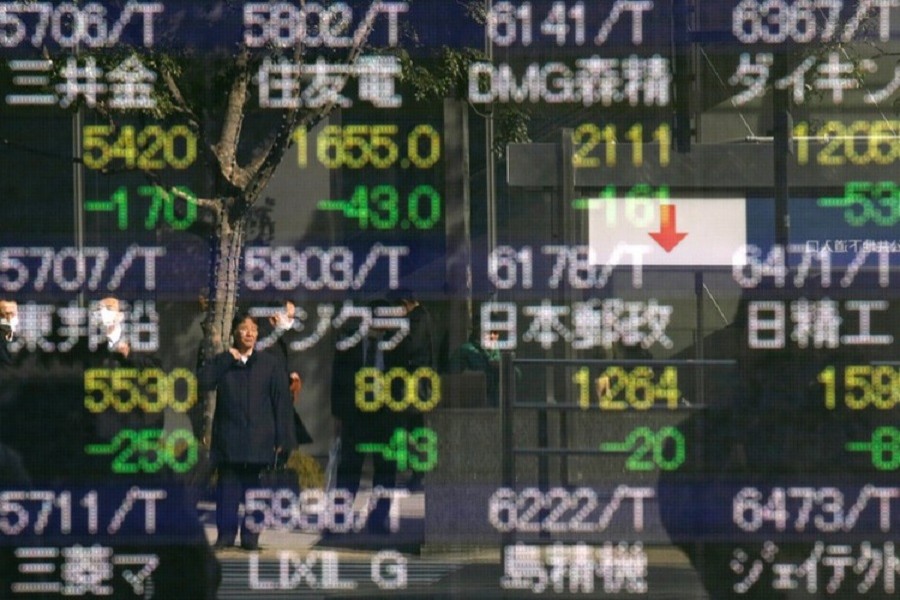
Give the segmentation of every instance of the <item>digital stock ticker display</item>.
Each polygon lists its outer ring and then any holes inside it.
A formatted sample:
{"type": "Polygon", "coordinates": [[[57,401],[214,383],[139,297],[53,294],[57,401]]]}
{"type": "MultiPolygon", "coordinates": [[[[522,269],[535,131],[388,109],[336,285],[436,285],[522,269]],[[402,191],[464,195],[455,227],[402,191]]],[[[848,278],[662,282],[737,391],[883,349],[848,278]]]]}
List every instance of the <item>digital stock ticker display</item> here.
{"type": "Polygon", "coordinates": [[[0,598],[224,598],[893,598],[900,594],[900,295],[900,0],[525,0],[289,1],[0,1],[0,598]]]}

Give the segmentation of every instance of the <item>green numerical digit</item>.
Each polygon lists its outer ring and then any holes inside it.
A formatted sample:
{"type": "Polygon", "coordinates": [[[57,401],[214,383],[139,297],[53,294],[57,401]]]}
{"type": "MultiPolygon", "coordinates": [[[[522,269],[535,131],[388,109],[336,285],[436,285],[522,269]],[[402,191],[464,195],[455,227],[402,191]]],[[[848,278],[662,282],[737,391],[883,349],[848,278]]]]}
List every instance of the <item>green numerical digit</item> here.
{"type": "Polygon", "coordinates": [[[165,208],[164,212],[166,221],[174,230],[183,230],[188,228],[196,220],[197,212],[197,199],[191,190],[183,186],[175,186],[171,193],[165,193],[165,208]],[[177,202],[183,202],[185,207],[183,216],[178,216],[175,209],[177,202]]]}
{"type": "Polygon", "coordinates": [[[402,428],[397,428],[391,438],[389,442],[382,450],[382,455],[385,460],[397,462],[397,470],[403,471],[407,469],[409,461],[408,440],[408,432],[402,428]]]}
{"type": "Polygon", "coordinates": [[[877,206],[884,210],[880,211],[873,210],[873,219],[876,224],[883,227],[892,227],[900,221],[900,189],[893,181],[884,181],[876,183],[872,192],[872,196],[877,206]]]}
{"type": "Polygon", "coordinates": [[[441,202],[441,198],[438,192],[430,185],[419,185],[409,194],[407,204],[409,220],[416,229],[431,229],[440,220],[442,211],[441,202]],[[421,212],[422,199],[427,199],[427,204],[428,212],[427,216],[421,216],[421,212]]]}
{"type": "Polygon", "coordinates": [[[346,218],[354,218],[358,219],[359,227],[365,230],[369,225],[369,192],[367,186],[357,186],[354,191],[349,200],[341,203],[343,212],[346,218]]]}
{"type": "Polygon", "coordinates": [[[409,465],[412,470],[423,472],[430,471],[436,466],[438,458],[437,453],[437,433],[428,428],[416,428],[411,431],[410,436],[410,444],[414,451],[409,457],[409,465]]]}
{"type": "Polygon", "coordinates": [[[654,469],[654,463],[652,459],[656,443],[656,436],[650,428],[642,426],[632,431],[626,439],[624,443],[630,448],[635,447],[633,452],[626,461],[626,469],[633,471],[649,471],[654,469]]]}
{"type": "Polygon", "coordinates": [[[111,469],[115,474],[156,473],[167,465],[180,474],[186,472],[196,464],[198,459],[198,442],[189,430],[177,429],[168,434],[158,427],[136,431],[132,429],[123,429],[107,444],[90,444],[85,447],[85,452],[90,455],[101,455],[116,454],[111,465],[111,469]]]}
{"type": "Polygon", "coordinates": [[[167,463],[167,457],[165,451],[165,446],[160,442],[164,431],[155,428],[140,430],[137,435],[138,441],[138,451],[140,454],[138,460],[138,466],[139,470],[145,473],[156,473],[167,463]]]}
{"type": "Polygon", "coordinates": [[[873,465],[880,470],[894,470],[900,467],[900,430],[894,427],[888,426],[882,426],[875,429],[872,435],[871,448],[871,456],[873,465]]]}
{"type": "Polygon", "coordinates": [[[110,444],[114,448],[127,443],[120,453],[114,458],[111,469],[114,473],[121,474],[132,474],[138,472],[139,466],[137,461],[128,461],[136,452],[140,452],[140,439],[136,431],[129,429],[124,429],[117,434],[110,444]]]}
{"type": "Polygon", "coordinates": [[[119,187],[112,195],[109,201],[104,201],[94,200],[85,202],[85,212],[97,212],[116,211],[117,223],[118,230],[123,230],[127,229],[128,223],[128,200],[127,189],[124,187],[119,187]]]}
{"type": "Polygon", "coordinates": [[[375,210],[369,211],[370,221],[374,228],[382,230],[394,228],[397,224],[399,215],[398,202],[398,194],[397,190],[394,186],[386,185],[379,185],[371,189],[370,200],[374,205],[375,210]]]}
{"type": "Polygon", "coordinates": [[[142,196],[150,198],[151,202],[144,224],[145,230],[151,230],[156,228],[159,222],[160,214],[163,210],[164,205],[168,196],[163,188],[153,185],[147,185],[138,187],[138,193],[142,196]]]}
{"type": "Polygon", "coordinates": [[[198,459],[198,444],[196,439],[189,430],[183,429],[176,429],[168,434],[165,439],[164,451],[167,464],[177,473],[182,473],[186,472],[196,464],[198,459]]]}
{"type": "Polygon", "coordinates": [[[124,187],[118,187],[111,197],[111,203],[117,207],[117,227],[121,230],[127,229],[128,223],[128,198],[127,189],[124,187]]]}
{"type": "Polygon", "coordinates": [[[653,453],[654,461],[659,468],[663,470],[669,471],[677,469],[684,463],[685,457],[685,439],[683,435],[677,428],[671,426],[667,426],[660,429],[656,434],[653,453]],[[674,449],[671,458],[666,458],[666,445],[667,441],[671,441],[674,449]]]}
{"type": "Polygon", "coordinates": [[[600,444],[600,449],[605,452],[630,453],[626,461],[626,469],[630,471],[650,471],[656,468],[668,471],[675,470],[683,464],[685,459],[685,439],[683,435],[676,427],[668,426],[661,428],[657,433],[645,426],[640,426],[631,431],[623,442],[608,442],[600,444]]]}

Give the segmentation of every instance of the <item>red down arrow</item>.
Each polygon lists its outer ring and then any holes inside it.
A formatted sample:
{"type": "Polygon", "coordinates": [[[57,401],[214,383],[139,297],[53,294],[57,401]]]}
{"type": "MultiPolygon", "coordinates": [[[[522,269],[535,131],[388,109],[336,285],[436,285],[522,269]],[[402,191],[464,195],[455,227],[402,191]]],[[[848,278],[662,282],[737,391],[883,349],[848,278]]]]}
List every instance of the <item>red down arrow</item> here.
{"type": "Polygon", "coordinates": [[[668,253],[686,237],[687,233],[680,233],[676,231],[676,206],[672,204],[660,205],[660,231],[648,233],[652,238],[668,253]]]}

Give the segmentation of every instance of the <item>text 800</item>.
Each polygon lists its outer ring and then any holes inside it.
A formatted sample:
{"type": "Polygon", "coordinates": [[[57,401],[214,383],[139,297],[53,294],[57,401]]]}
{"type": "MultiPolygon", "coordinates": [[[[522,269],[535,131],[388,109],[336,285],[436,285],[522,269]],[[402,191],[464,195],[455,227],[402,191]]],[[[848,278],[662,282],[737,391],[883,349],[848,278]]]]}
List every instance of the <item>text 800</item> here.
{"type": "Polygon", "coordinates": [[[376,368],[366,367],[358,371],[355,376],[356,391],[355,404],[363,412],[374,412],[385,406],[394,411],[399,412],[411,407],[422,412],[431,411],[441,399],[439,375],[432,369],[427,367],[420,367],[411,373],[405,369],[399,367],[393,368],[383,374],[376,368]],[[403,392],[395,395],[398,387],[403,392]]]}

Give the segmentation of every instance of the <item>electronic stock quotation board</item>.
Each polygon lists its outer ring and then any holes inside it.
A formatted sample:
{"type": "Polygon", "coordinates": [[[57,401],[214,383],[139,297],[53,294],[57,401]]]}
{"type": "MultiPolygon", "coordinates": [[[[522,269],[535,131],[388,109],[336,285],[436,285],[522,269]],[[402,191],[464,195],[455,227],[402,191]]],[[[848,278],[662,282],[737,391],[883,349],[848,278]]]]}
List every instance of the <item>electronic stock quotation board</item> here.
{"type": "Polygon", "coordinates": [[[900,573],[900,419],[900,324],[896,316],[900,174],[900,4],[895,0],[621,0],[257,2],[0,1],[0,596],[150,598],[424,597],[751,598],[896,597],[900,573]],[[204,437],[209,402],[196,377],[211,338],[208,316],[223,304],[254,314],[304,382],[294,406],[314,440],[293,452],[288,470],[245,491],[241,526],[260,533],[261,550],[214,550],[217,466],[204,437]],[[132,361],[104,361],[104,299],[114,297],[132,361]],[[343,452],[334,452],[336,396],[367,437],[342,436],[343,452]],[[364,462],[360,488],[336,485],[335,454],[364,462]],[[286,332],[266,326],[287,300],[297,308],[286,332]],[[349,360],[374,338],[387,365],[349,360]],[[418,318],[397,300],[415,298],[430,317],[418,318]],[[374,531],[369,518],[387,502],[388,518],[374,531]]]}

